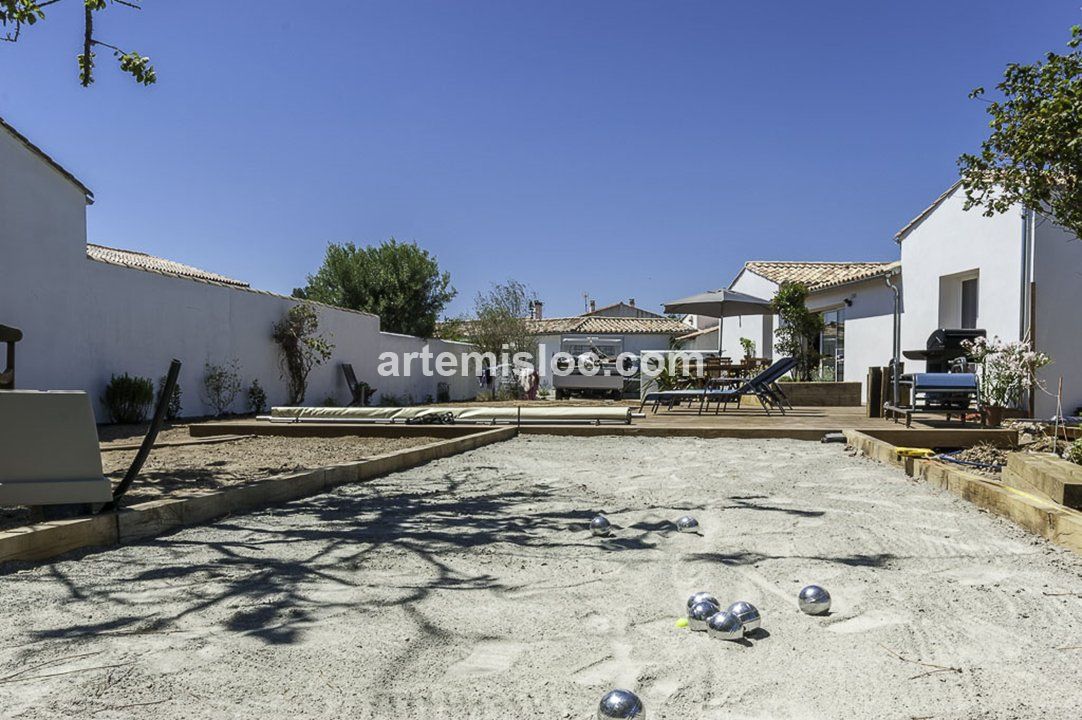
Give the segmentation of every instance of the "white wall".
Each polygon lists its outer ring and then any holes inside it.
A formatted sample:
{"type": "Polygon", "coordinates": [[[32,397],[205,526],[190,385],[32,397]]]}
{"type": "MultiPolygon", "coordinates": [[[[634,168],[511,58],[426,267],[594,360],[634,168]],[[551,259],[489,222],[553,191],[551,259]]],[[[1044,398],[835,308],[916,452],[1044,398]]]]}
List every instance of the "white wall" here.
{"type": "MultiPolygon", "coordinates": [[[[284,404],[288,396],[278,365],[279,351],[271,339],[272,327],[297,300],[274,294],[174,277],[97,262],[86,258],[85,197],[75,185],[6,131],[0,130],[0,325],[18,326],[25,334],[17,349],[16,383],[19,388],[84,390],[90,393],[100,421],[106,419],[98,399],[112,374],[128,373],[157,379],[165,373],[172,357],[183,361],[181,379],[183,415],[198,415],[210,411],[200,398],[204,362],[222,364],[237,358],[245,389],[257,377],[272,404],[284,404]]],[[[306,404],[318,404],[329,397],[344,405],[350,398],[339,364],[351,362],[359,378],[382,390],[390,383],[377,376],[377,358],[382,349],[418,351],[426,340],[380,333],[378,316],[315,305],[323,333],[336,345],[330,362],[311,371],[306,404]]],[[[436,378],[391,379],[398,394],[421,400],[435,393],[436,378]]],[[[459,400],[475,396],[476,381],[454,379],[451,396],[459,400]]],[[[462,349],[462,344],[433,342],[441,348],[462,349]]],[[[246,410],[243,394],[233,408],[240,413],[246,410]]]]}
{"type": "MultiPolygon", "coordinates": [[[[923,349],[931,332],[941,326],[940,278],[975,270],[979,272],[977,327],[1006,340],[1017,340],[1019,331],[1022,231],[1021,210],[988,218],[978,209],[963,211],[964,192],[959,188],[901,241],[901,257],[904,276],[904,320],[902,324],[902,350],[923,349]]],[[[922,361],[904,360],[907,373],[925,369],[922,361]]],[[[955,309],[953,300],[946,298],[952,318],[955,309]]]]}
{"type": "MultiPolygon", "coordinates": [[[[743,337],[747,337],[755,341],[757,357],[773,358],[774,334],[778,325],[776,315],[727,317],[722,320],[722,354],[731,358],[735,361],[743,357],[744,353],[739,340],[743,337]]],[[[776,294],[779,285],[745,268],[730,285],[730,289],[753,296],[769,300],[776,294]]]]}
{"type": "MultiPolygon", "coordinates": [[[[1039,372],[1039,378],[1050,393],[1056,393],[1059,377],[1063,377],[1063,412],[1072,415],[1082,404],[1082,318],[1080,311],[1082,304],[1082,241],[1046,219],[1038,217],[1035,239],[1033,276],[1036,288],[1036,300],[1034,307],[1035,348],[1052,357],[1053,363],[1039,372]]],[[[1035,410],[1038,417],[1051,417],[1055,411],[1055,398],[1038,391],[1035,396],[1035,410]]]]}
{"type": "MultiPolygon", "coordinates": [[[[892,353],[894,293],[881,277],[828,289],[809,294],[806,304],[808,308],[817,312],[844,307],[844,381],[859,381],[862,385],[862,398],[867,402],[867,374],[870,367],[886,366],[890,362],[892,353]],[[845,299],[850,300],[851,305],[845,306],[845,299]]],[[[901,277],[891,279],[897,285],[901,285],[901,277]]]]}
{"type": "Polygon", "coordinates": [[[718,348],[717,331],[698,335],[693,338],[680,342],[680,350],[694,351],[706,353],[716,353],[718,348]]]}
{"type": "Polygon", "coordinates": [[[404,371],[408,366],[409,376],[404,373],[396,377],[377,376],[369,381],[378,391],[375,403],[394,401],[404,405],[435,401],[439,398],[438,387],[439,383],[447,383],[451,402],[475,398],[479,388],[477,378],[479,371],[466,363],[466,356],[475,350],[474,346],[465,343],[433,339],[425,340],[412,336],[393,333],[380,332],[380,353],[392,352],[398,355],[404,371]],[[457,358],[457,371],[453,376],[444,377],[435,375],[437,355],[449,353],[457,358]],[[406,362],[405,354],[422,352],[426,349],[434,356],[428,363],[432,375],[424,375],[424,360],[420,357],[412,357],[406,362]]]}

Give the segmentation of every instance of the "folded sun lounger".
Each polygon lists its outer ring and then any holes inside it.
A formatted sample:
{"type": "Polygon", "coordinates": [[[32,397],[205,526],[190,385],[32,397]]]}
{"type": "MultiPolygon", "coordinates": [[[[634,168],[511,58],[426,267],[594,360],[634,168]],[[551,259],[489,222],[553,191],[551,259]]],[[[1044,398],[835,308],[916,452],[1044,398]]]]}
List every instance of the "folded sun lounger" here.
{"type": "Polygon", "coordinates": [[[653,403],[652,411],[656,412],[660,405],[665,404],[668,410],[681,402],[699,402],[699,414],[713,402],[718,404],[715,414],[721,409],[727,409],[728,403],[739,403],[740,398],[745,395],[754,395],[769,416],[772,407],[784,414],[786,405],[793,407],[777,382],[797,364],[794,358],[786,357],[777,361],[754,377],[744,381],[736,381],[741,384],[735,388],[713,388],[659,391],[647,393],[641,402],[640,411],[648,403],[653,403]]]}

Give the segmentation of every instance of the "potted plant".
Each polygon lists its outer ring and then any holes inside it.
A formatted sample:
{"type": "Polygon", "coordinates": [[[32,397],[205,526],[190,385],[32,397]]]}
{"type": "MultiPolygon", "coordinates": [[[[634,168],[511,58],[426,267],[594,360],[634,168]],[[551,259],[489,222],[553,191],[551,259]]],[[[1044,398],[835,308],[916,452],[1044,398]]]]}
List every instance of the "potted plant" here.
{"type": "Polygon", "coordinates": [[[998,427],[1002,421],[1005,410],[1020,405],[1026,392],[1037,386],[1036,371],[1052,362],[1046,354],[1032,350],[1029,343],[1018,341],[1004,342],[996,336],[991,339],[979,338],[963,343],[968,353],[979,366],[979,377],[982,406],[984,410],[986,424],[991,427],[998,427]]]}
{"type": "Polygon", "coordinates": [[[740,344],[743,348],[745,360],[750,360],[754,358],[756,350],[755,342],[751,338],[742,337],[740,340],[740,344]]]}

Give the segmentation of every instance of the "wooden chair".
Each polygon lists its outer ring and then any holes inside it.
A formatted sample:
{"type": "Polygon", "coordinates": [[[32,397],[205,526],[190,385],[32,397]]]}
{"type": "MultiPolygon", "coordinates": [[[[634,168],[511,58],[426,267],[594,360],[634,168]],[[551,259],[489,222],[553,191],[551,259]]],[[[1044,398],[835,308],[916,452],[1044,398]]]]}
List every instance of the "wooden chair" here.
{"type": "Polygon", "coordinates": [[[358,381],[351,363],[341,363],[341,367],[349,390],[351,394],[351,399],[350,406],[367,406],[372,396],[376,393],[376,389],[371,387],[366,383],[358,381]]]}
{"type": "Polygon", "coordinates": [[[4,370],[0,372],[0,390],[11,390],[15,389],[15,344],[21,340],[23,336],[22,332],[18,329],[10,326],[0,325],[0,342],[6,343],[6,366],[4,370]]]}

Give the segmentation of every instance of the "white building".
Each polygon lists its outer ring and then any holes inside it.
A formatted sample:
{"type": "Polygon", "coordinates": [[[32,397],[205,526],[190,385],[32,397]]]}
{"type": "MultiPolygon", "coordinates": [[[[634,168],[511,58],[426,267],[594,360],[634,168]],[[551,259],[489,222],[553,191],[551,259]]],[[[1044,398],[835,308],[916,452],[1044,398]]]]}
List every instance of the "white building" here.
{"type": "Polygon", "coordinates": [[[590,310],[583,315],[587,316],[610,317],[645,318],[664,318],[664,315],[637,306],[634,298],[630,298],[627,302],[622,301],[598,308],[595,300],[590,300],[589,305],[590,310]]]}
{"type": "MultiPolygon", "coordinates": [[[[98,399],[112,375],[127,373],[156,379],[165,374],[172,357],[182,360],[183,414],[196,415],[209,411],[199,395],[205,363],[225,364],[236,358],[245,387],[258,378],[272,404],[283,404],[288,397],[278,364],[278,349],[271,339],[271,328],[297,300],[248,287],[244,282],[138,252],[87,244],[86,213],[94,195],[82,182],[0,118],[0,323],[22,329],[25,338],[17,345],[16,383],[18,388],[81,390],[89,392],[100,419],[105,419],[98,399]]],[[[378,355],[384,349],[418,352],[427,340],[381,333],[378,316],[314,304],[322,330],[336,346],[331,361],[311,372],[306,402],[316,405],[329,398],[342,404],[350,399],[339,364],[351,362],[359,378],[388,395],[419,401],[438,395],[438,382],[447,381],[454,400],[476,396],[476,378],[465,376],[448,380],[413,373],[408,377],[385,378],[377,376],[378,355]]],[[[431,340],[432,351],[467,352],[470,346],[431,340]]],[[[245,411],[243,397],[233,409],[245,411]]]]}
{"type": "MultiPolygon", "coordinates": [[[[985,218],[980,209],[964,211],[965,192],[957,182],[897,234],[905,276],[902,349],[923,349],[928,335],[936,328],[980,328],[1005,340],[1033,340],[1036,349],[1049,355],[1054,363],[1040,371],[1039,378],[1046,390],[1054,394],[1062,376],[1064,414],[1074,414],[1082,402],[1082,277],[1082,243],[1044,215],[1021,210],[985,218]]],[[[1050,417],[1056,410],[1056,398],[1045,392],[1036,392],[1034,410],[1037,417],[1050,417]]],[[[923,370],[923,362],[906,361],[906,372],[923,370]]]]}
{"type": "MultiPolygon", "coordinates": [[[[592,315],[583,316],[530,319],[530,329],[535,335],[542,353],[540,358],[546,368],[552,367],[552,356],[559,352],[567,352],[576,357],[595,348],[611,358],[623,352],[638,355],[645,351],[669,351],[675,338],[686,332],[686,327],[679,321],[659,316],[653,317],[635,317],[592,315]]],[[[552,387],[552,375],[542,377],[542,386],[552,387]]]]}
{"type": "MultiPolygon", "coordinates": [[[[839,381],[857,381],[865,383],[869,367],[887,366],[891,357],[894,293],[886,282],[887,277],[896,285],[900,284],[900,264],[896,262],[807,262],[751,261],[746,264],[730,284],[729,289],[770,300],[784,282],[801,282],[808,288],[807,307],[822,314],[827,328],[820,338],[820,351],[823,355],[819,372],[822,377],[839,381]]],[[[776,315],[727,317],[721,322],[722,354],[737,360],[744,356],[740,338],[750,338],[755,344],[757,357],[774,359],[774,335],[780,323],[776,315]]],[[[698,317],[698,323],[706,328],[681,337],[682,349],[716,352],[718,348],[717,324],[698,317]]]]}

